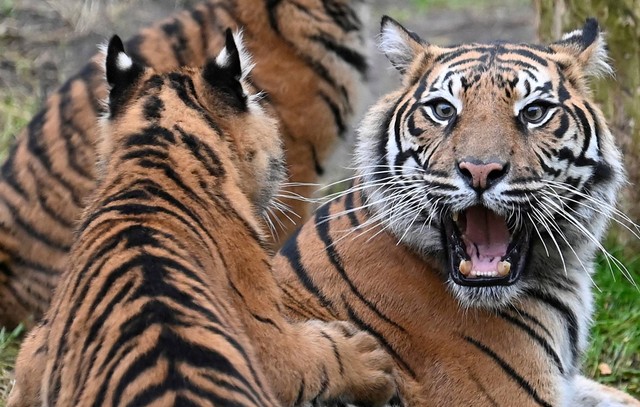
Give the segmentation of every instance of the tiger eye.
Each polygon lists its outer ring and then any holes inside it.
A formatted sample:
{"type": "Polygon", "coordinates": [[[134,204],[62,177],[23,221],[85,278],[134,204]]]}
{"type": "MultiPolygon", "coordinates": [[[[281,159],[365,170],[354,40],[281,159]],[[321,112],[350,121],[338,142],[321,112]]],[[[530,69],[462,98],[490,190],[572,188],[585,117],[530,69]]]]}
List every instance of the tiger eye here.
{"type": "Polygon", "coordinates": [[[532,104],[525,107],[521,112],[522,118],[527,122],[535,124],[539,122],[543,119],[546,112],[547,108],[543,106],[535,104],[532,104]]]}
{"type": "Polygon", "coordinates": [[[443,120],[448,120],[452,118],[456,113],[456,109],[450,104],[446,102],[439,102],[433,109],[434,113],[438,119],[443,120]]]}

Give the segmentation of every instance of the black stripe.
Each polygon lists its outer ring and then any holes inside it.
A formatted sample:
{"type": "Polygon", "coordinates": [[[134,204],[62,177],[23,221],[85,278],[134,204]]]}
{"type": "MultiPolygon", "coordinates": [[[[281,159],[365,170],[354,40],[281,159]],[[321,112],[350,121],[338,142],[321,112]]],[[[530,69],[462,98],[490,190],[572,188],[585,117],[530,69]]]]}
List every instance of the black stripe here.
{"type": "Polygon", "coordinates": [[[322,100],[326,103],[332,114],[334,118],[338,132],[338,136],[344,140],[345,134],[346,126],[344,122],[344,119],[340,110],[338,106],[333,102],[329,96],[322,92],[321,90],[318,94],[322,100]]]}
{"type": "Polygon", "coordinates": [[[280,34],[279,25],[278,27],[277,9],[280,4],[283,0],[266,0],[265,3],[266,9],[268,16],[270,25],[272,29],[275,33],[280,34]]]}
{"type": "MultiPolygon", "coordinates": [[[[5,201],[5,206],[11,216],[13,223],[18,227],[32,239],[41,243],[55,250],[66,253],[71,249],[71,246],[60,241],[59,240],[49,236],[44,232],[37,230],[30,220],[24,219],[19,209],[7,201],[5,201]]],[[[15,230],[9,232],[13,235],[17,234],[15,230]]],[[[30,242],[31,245],[34,242],[30,242]]]]}
{"type": "MultiPolygon", "coordinates": [[[[94,179],[91,166],[87,166],[78,161],[83,156],[77,150],[72,140],[74,133],[82,140],[85,148],[92,148],[94,146],[87,144],[91,142],[80,124],[75,122],[80,114],[74,105],[76,101],[71,91],[72,82],[67,82],[59,91],[60,101],[58,107],[59,124],[58,133],[64,142],[66,152],[65,163],[80,176],[88,180],[94,179]]],[[[89,85],[85,81],[85,90],[89,85]]],[[[96,131],[97,122],[93,126],[96,131]]],[[[91,95],[88,96],[91,101],[91,95]]]]}
{"type": "Polygon", "coordinates": [[[514,312],[518,315],[528,320],[536,325],[544,331],[548,336],[552,338],[553,336],[550,330],[541,322],[535,317],[527,312],[513,305],[511,307],[513,311],[514,312]]]}
{"type": "Polygon", "coordinates": [[[391,345],[384,335],[378,331],[372,326],[357,315],[354,309],[345,301],[345,306],[347,310],[349,320],[361,329],[366,331],[376,338],[379,342],[396,361],[404,371],[406,371],[412,379],[417,379],[417,376],[415,372],[409,365],[391,345]]]}
{"type": "Polygon", "coordinates": [[[344,205],[347,212],[347,216],[353,228],[357,228],[360,224],[355,213],[354,208],[354,192],[349,192],[344,199],[344,205]]]}
{"type": "Polygon", "coordinates": [[[197,98],[197,93],[190,77],[175,72],[168,75],[170,86],[175,90],[177,95],[182,103],[199,113],[199,116],[206,121],[209,127],[215,131],[218,135],[222,134],[220,127],[215,122],[209,113],[202,107],[197,98]]]}
{"type": "Polygon", "coordinates": [[[316,231],[324,246],[325,252],[330,262],[341,277],[347,284],[350,290],[358,299],[364,303],[367,308],[384,321],[403,332],[407,331],[397,323],[385,315],[378,307],[362,294],[347,274],[339,254],[337,252],[329,230],[331,223],[329,220],[329,203],[317,209],[314,221],[316,231]]]}
{"type": "Polygon", "coordinates": [[[496,353],[486,346],[472,338],[467,336],[463,336],[464,341],[465,340],[487,355],[497,363],[509,377],[510,377],[530,396],[540,405],[544,407],[553,407],[553,406],[541,398],[533,387],[506,362],[496,354],[496,353]]]}
{"type": "Polygon", "coordinates": [[[329,309],[333,312],[335,309],[333,305],[330,301],[315,284],[302,263],[300,252],[298,246],[298,237],[301,229],[297,229],[294,233],[284,244],[279,253],[287,259],[290,266],[298,278],[298,281],[305,287],[307,291],[315,296],[321,304],[323,308],[329,309]]]}
{"type": "Polygon", "coordinates": [[[304,397],[306,386],[304,378],[304,376],[301,380],[296,399],[296,401],[293,405],[297,406],[301,404],[305,398],[304,397]]]}
{"type": "Polygon", "coordinates": [[[161,29],[168,38],[170,44],[175,58],[179,66],[183,66],[188,65],[189,57],[187,54],[189,47],[188,41],[184,34],[184,27],[179,18],[176,18],[160,26],[161,29]]]}
{"type": "Polygon", "coordinates": [[[158,96],[154,95],[149,95],[144,102],[143,107],[143,114],[145,119],[149,121],[156,121],[160,119],[162,114],[164,111],[164,103],[158,96]]]}
{"type": "Polygon", "coordinates": [[[598,157],[602,157],[601,143],[601,139],[600,134],[602,130],[602,125],[599,120],[598,116],[592,107],[589,103],[585,101],[584,103],[585,107],[594,121],[595,132],[594,133],[597,143],[597,147],[598,157]]]}
{"type": "Polygon", "coordinates": [[[209,174],[211,176],[217,178],[225,176],[226,172],[222,163],[218,156],[210,146],[206,144],[198,137],[183,130],[179,125],[175,125],[175,129],[181,134],[182,140],[193,156],[195,158],[199,161],[209,174]]]}
{"type": "Polygon", "coordinates": [[[579,158],[584,158],[584,156],[589,147],[591,140],[592,134],[592,130],[589,122],[584,111],[578,107],[574,105],[575,112],[579,122],[583,130],[584,138],[582,147],[581,152],[579,158]]]}
{"type": "Polygon", "coordinates": [[[469,372],[469,376],[479,389],[486,397],[489,402],[490,402],[492,406],[497,407],[499,407],[498,403],[495,400],[489,393],[487,389],[485,387],[481,382],[473,373],[469,372]]]}
{"type": "Polygon", "coordinates": [[[314,168],[316,173],[319,177],[323,175],[325,171],[318,158],[316,148],[314,144],[310,142],[310,147],[312,155],[312,159],[314,164],[314,168]]]}
{"type": "Polygon", "coordinates": [[[539,335],[530,327],[523,322],[504,312],[499,312],[498,315],[503,319],[524,331],[527,334],[540,345],[550,358],[551,358],[561,374],[564,375],[565,371],[559,356],[548,341],[544,338],[539,335]]]}
{"type": "Polygon", "coordinates": [[[68,191],[71,196],[72,200],[76,207],[80,208],[84,207],[83,199],[77,195],[77,191],[73,188],[73,184],[65,179],[62,173],[54,170],[49,155],[48,147],[43,141],[47,138],[43,133],[43,129],[46,119],[45,115],[46,111],[44,110],[39,113],[34,118],[29,124],[27,130],[27,148],[31,154],[33,159],[41,164],[45,169],[49,176],[49,180],[54,181],[62,185],[68,191]]]}
{"type": "Polygon", "coordinates": [[[376,180],[381,180],[391,174],[387,164],[385,164],[387,158],[388,152],[387,144],[389,140],[389,128],[394,117],[395,111],[401,102],[399,100],[386,114],[385,120],[383,122],[376,135],[377,152],[378,156],[374,170],[375,173],[371,176],[376,180]]]}
{"type": "Polygon", "coordinates": [[[362,24],[356,12],[350,7],[348,3],[340,3],[330,0],[322,0],[325,13],[332,19],[334,23],[340,27],[345,32],[357,31],[362,29],[362,24]]]}
{"type": "Polygon", "coordinates": [[[368,69],[367,61],[364,55],[354,50],[339,44],[327,35],[325,34],[317,34],[310,37],[310,40],[320,43],[327,49],[333,52],[341,59],[355,69],[362,75],[365,75],[368,69]]]}
{"type": "MultiPolygon", "coordinates": [[[[134,362],[127,366],[126,370],[118,379],[117,385],[112,396],[113,405],[119,405],[124,392],[131,384],[147,370],[153,368],[161,358],[173,364],[185,364],[193,368],[204,368],[220,372],[227,376],[231,376],[244,384],[250,389],[254,390],[254,394],[257,400],[261,398],[229,359],[224,355],[211,348],[205,348],[193,342],[189,342],[178,334],[168,329],[163,329],[153,348],[144,354],[139,356],[134,362]]],[[[163,384],[166,390],[172,390],[185,388],[192,390],[197,389],[199,393],[207,393],[208,400],[214,400],[216,405],[230,405],[213,393],[207,392],[203,389],[195,387],[187,377],[173,369],[169,369],[170,371],[163,384]]],[[[96,399],[95,407],[99,405],[96,399]]],[[[163,313],[166,317],[170,313],[163,313]]]]}
{"type": "Polygon", "coordinates": [[[541,302],[555,309],[565,320],[569,339],[569,343],[572,353],[572,365],[575,365],[576,358],[579,354],[578,345],[578,334],[579,330],[577,316],[569,307],[557,298],[538,290],[530,289],[525,291],[527,295],[533,299],[541,302]]]}
{"type": "Polygon", "coordinates": [[[331,343],[332,348],[334,355],[335,358],[339,366],[339,372],[341,376],[344,374],[344,368],[341,356],[340,355],[336,342],[327,334],[323,331],[320,331],[321,335],[328,341],[331,343]]]}
{"type": "MultiPolygon", "coordinates": [[[[16,162],[15,162],[19,146],[24,142],[25,138],[21,138],[20,140],[12,145],[6,158],[1,168],[1,172],[4,182],[19,195],[24,199],[29,199],[27,193],[16,176],[19,172],[15,166],[16,162]]],[[[39,118],[39,120],[44,120],[44,113],[39,113],[30,121],[32,122],[39,118]]],[[[0,196],[0,200],[6,201],[7,200],[0,196]]],[[[33,177],[33,171],[31,168],[30,172],[33,177]]],[[[29,131],[28,127],[25,131],[29,131]]]]}
{"type": "Polygon", "coordinates": [[[191,11],[190,16],[197,26],[200,33],[200,38],[202,45],[200,52],[201,55],[207,55],[208,51],[209,42],[209,38],[208,33],[209,27],[207,27],[208,22],[207,18],[202,10],[196,8],[191,11]]]}

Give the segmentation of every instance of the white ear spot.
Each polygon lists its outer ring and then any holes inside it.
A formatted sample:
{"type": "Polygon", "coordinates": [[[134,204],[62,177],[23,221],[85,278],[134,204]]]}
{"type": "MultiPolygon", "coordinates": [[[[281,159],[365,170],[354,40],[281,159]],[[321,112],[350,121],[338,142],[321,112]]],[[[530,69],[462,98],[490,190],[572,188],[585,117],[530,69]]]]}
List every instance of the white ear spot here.
{"type": "Polygon", "coordinates": [[[220,67],[225,67],[228,65],[229,61],[229,56],[226,47],[221,51],[216,58],[216,64],[220,67]]]}
{"type": "Polygon", "coordinates": [[[126,54],[122,52],[120,52],[117,57],[116,62],[116,64],[119,70],[124,71],[130,69],[133,63],[132,59],[126,54]]]}

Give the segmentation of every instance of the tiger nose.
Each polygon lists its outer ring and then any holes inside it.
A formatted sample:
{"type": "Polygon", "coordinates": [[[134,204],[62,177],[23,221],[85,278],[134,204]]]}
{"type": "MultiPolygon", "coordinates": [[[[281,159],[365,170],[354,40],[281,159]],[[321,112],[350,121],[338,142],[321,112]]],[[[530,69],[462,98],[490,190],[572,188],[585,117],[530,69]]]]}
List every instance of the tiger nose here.
{"type": "Polygon", "coordinates": [[[458,169],[461,175],[467,184],[479,192],[481,192],[489,188],[496,183],[506,175],[508,171],[508,163],[504,164],[496,162],[485,163],[477,160],[466,160],[458,163],[458,169]]]}

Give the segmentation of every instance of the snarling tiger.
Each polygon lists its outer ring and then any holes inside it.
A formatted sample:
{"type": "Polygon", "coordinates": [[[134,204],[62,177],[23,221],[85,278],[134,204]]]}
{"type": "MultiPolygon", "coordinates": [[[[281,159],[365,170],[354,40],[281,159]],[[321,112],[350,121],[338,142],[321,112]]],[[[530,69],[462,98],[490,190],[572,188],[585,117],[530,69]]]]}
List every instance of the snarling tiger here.
{"type": "MultiPolygon", "coordinates": [[[[285,143],[290,184],[280,194],[280,202],[302,218],[287,213],[272,217],[280,239],[284,239],[307,215],[307,203],[291,197],[311,195],[312,187],[303,184],[315,182],[336,140],[345,134],[366,68],[360,18],[363,0],[210,0],[198,6],[143,30],[128,42],[128,50],[134,59],[165,72],[182,65],[199,66],[223,44],[222,30],[227,27],[243,27],[247,46],[258,63],[252,77],[255,85],[266,92],[266,100],[276,110],[285,143]]],[[[88,195],[95,187],[94,170],[97,118],[103,111],[100,101],[106,96],[106,85],[96,58],[68,81],[51,97],[18,138],[0,172],[0,325],[11,327],[33,315],[37,318],[47,308],[58,277],[67,264],[73,229],[88,195]]]]}
{"type": "Polygon", "coordinates": [[[106,54],[105,73],[111,87],[104,135],[98,141],[98,186],[83,214],[70,255],[70,265],[58,284],[51,308],[24,344],[18,360],[16,385],[10,397],[10,406],[149,406],[288,406],[311,400],[319,402],[337,399],[381,406],[393,395],[392,360],[371,335],[356,330],[350,323],[310,321],[292,324],[283,317],[280,294],[270,269],[270,257],[257,215],[265,212],[285,174],[283,151],[276,119],[268,104],[250,84],[248,72],[252,65],[239,39],[228,30],[224,50],[201,69],[187,68],[163,75],[137,64],[125,53],[119,37],[112,38],[106,54]]]}
{"type": "Polygon", "coordinates": [[[388,17],[382,20],[380,47],[403,76],[401,88],[381,98],[368,112],[358,131],[354,185],[324,206],[283,247],[273,263],[285,296],[285,305],[292,317],[350,321],[377,337],[393,357],[401,373],[400,390],[406,406],[640,406],[638,402],[623,393],[580,376],[580,358],[585,347],[592,310],[591,277],[598,248],[608,220],[620,214],[614,209],[617,192],[623,178],[622,158],[600,110],[590,98],[587,78],[609,72],[603,37],[595,20],[588,20],[583,28],[548,46],[510,43],[468,44],[446,47],[429,44],[388,17]]]}

